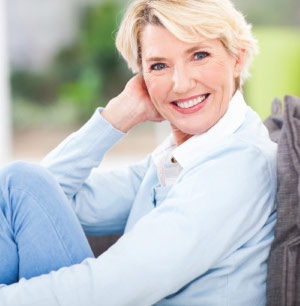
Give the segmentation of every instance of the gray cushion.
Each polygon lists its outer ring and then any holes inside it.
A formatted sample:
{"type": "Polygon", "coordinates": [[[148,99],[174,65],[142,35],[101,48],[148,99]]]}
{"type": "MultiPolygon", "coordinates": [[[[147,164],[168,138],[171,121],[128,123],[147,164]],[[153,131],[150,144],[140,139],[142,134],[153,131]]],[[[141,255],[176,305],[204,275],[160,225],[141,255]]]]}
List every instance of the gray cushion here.
{"type": "Polygon", "coordinates": [[[121,235],[107,235],[103,236],[87,236],[88,241],[93,252],[95,257],[96,257],[100,256],[103,253],[119,239],[121,235]]]}
{"type": "Polygon", "coordinates": [[[277,169],[278,177],[277,212],[278,216],[277,223],[275,229],[275,238],[272,245],[268,265],[267,294],[268,301],[267,306],[277,306],[300,305],[300,208],[299,195],[300,187],[299,183],[300,165],[300,99],[292,96],[285,96],[284,101],[284,111],[282,117],[281,112],[280,101],[276,99],[272,107],[272,116],[264,122],[269,129],[272,140],[278,141],[277,169]]]}

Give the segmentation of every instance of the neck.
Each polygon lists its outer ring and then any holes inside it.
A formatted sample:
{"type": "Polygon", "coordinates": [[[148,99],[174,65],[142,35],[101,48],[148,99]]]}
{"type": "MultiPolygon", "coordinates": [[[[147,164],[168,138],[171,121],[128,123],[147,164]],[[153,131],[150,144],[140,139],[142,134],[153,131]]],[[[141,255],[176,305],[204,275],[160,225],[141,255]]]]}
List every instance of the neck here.
{"type": "Polygon", "coordinates": [[[175,141],[177,146],[181,145],[183,143],[193,136],[194,135],[188,134],[187,134],[183,132],[173,125],[171,123],[172,132],[174,136],[175,141]]]}

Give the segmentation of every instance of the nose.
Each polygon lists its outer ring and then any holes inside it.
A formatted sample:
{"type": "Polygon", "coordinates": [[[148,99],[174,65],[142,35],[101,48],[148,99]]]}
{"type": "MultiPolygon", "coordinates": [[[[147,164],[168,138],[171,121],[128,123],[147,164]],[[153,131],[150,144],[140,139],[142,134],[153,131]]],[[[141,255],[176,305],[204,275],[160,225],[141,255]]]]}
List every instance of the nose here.
{"type": "Polygon", "coordinates": [[[173,91],[176,93],[181,94],[185,93],[189,91],[194,87],[196,83],[195,80],[191,74],[188,70],[184,65],[180,65],[175,67],[173,73],[172,79],[173,83],[173,91]]]}

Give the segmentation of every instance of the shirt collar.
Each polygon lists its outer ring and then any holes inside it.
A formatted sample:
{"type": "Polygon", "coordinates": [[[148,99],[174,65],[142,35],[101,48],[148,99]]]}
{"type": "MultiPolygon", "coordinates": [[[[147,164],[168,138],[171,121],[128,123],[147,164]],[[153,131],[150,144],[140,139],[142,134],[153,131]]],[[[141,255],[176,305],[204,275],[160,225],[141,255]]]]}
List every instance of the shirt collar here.
{"type": "Polygon", "coordinates": [[[161,158],[163,155],[167,155],[171,152],[176,148],[176,143],[172,133],[151,153],[153,154],[151,154],[155,164],[158,166],[160,164],[161,158]]]}
{"type": "Polygon", "coordinates": [[[173,151],[172,154],[182,168],[186,167],[193,161],[201,155],[202,155],[224,138],[229,136],[232,134],[241,126],[245,119],[245,115],[247,110],[247,106],[241,92],[237,90],[230,102],[227,110],[223,117],[212,127],[204,133],[197,135],[195,135],[179,146],[177,148],[174,137],[172,134],[159,146],[153,151],[152,155],[153,159],[156,164],[162,152],[173,151]]]}

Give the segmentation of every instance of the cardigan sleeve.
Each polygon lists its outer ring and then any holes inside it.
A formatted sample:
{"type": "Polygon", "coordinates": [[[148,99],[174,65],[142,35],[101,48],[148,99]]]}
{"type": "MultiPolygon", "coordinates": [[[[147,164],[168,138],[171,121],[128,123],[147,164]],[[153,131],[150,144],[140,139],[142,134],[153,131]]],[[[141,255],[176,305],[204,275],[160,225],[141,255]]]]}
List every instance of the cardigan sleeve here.
{"type": "Polygon", "coordinates": [[[82,305],[108,305],[112,306],[133,305],[152,305],[167,296],[176,292],[191,281],[204,274],[217,263],[242,246],[250,239],[259,233],[263,236],[272,230],[265,226],[274,209],[274,199],[276,192],[276,179],[267,158],[256,148],[240,145],[219,152],[183,171],[178,181],[170,191],[168,196],[160,205],[138,221],[131,231],[122,236],[110,249],[96,259],[87,259],[82,264],[60,269],[59,271],[28,280],[24,280],[0,290],[1,305],[82,305]]]}
{"type": "Polygon", "coordinates": [[[123,167],[114,171],[106,172],[95,171],[101,162],[106,152],[119,140],[126,134],[116,129],[101,116],[101,109],[97,109],[89,121],[80,129],[68,137],[42,160],[41,164],[49,170],[54,176],[60,185],[68,199],[72,204],[86,233],[92,235],[99,235],[117,233],[122,233],[124,229],[128,215],[137,191],[147,168],[148,160],[127,167],[123,167]]]}

